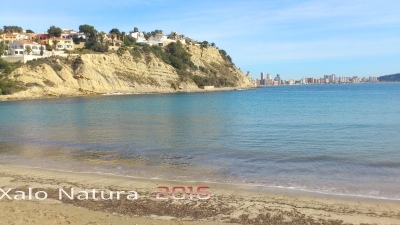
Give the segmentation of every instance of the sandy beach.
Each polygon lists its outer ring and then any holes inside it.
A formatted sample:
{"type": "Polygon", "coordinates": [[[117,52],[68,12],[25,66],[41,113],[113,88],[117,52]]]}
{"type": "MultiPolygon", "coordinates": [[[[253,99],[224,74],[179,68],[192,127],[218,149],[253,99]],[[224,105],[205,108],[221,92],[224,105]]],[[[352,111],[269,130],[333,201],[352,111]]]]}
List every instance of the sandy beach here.
{"type": "MultiPolygon", "coordinates": [[[[228,185],[224,184],[158,180],[126,177],[104,174],[75,173],[4,165],[0,165],[0,197],[0,218],[1,224],[400,224],[400,202],[385,200],[315,194],[284,189],[278,190],[240,185],[228,185]],[[198,188],[206,185],[210,194],[210,199],[199,199],[195,193],[191,200],[188,194],[182,199],[176,200],[172,199],[171,194],[160,195],[164,200],[156,200],[156,194],[164,190],[158,186],[165,186],[170,188],[178,186],[198,188]],[[110,191],[121,192],[120,199],[106,200],[101,199],[111,196],[110,191]],[[128,199],[128,193],[137,193],[136,199],[128,199]],[[88,193],[88,200],[81,193],[88,193]],[[104,192],[104,196],[100,196],[100,192],[104,192]],[[74,189],[74,196],[70,191],[74,189]]],[[[176,198],[184,197],[177,191],[176,198]]],[[[208,196],[202,194],[200,198],[208,196]]]]}

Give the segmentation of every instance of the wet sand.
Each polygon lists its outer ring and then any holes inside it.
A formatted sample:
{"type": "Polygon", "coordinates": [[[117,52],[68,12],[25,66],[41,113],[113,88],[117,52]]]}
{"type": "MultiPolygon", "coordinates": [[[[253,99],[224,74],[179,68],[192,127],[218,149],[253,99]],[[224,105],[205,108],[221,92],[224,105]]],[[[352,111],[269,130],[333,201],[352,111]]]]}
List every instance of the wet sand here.
{"type": "MultiPolygon", "coordinates": [[[[173,181],[135,178],[104,174],[65,172],[4,165],[0,165],[0,197],[4,195],[0,201],[0,218],[1,224],[400,224],[400,201],[395,201],[316,194],[285,189],[271,189],[241,185],[231,185],[214,183],[173,181]],[[189,199],[189,194],[182,200],[173,200],[171,194],[161,196],[168,200],[157,200],[155,195],[162,190],[158,186],[165,186],[171,188],[175,186],[193,187],[195,191],[198,186],[209,186],[210,199],[198,199],[194,192],[193,199],[189,199]],[[109,197],[111,192],[124,191],[118,200],[115,196],[114,200],[102,200],[100,194],[101,190],[105,193],[103,197],[109,197]],[[60,188],[70,195],[73,188],[75,195],[72,201],[65,193],[60,201],[60,188]],[[127,199],[130,190],[138,193],[138,199],[127,199]],[[32,193],[32,200],[28,200],[29,188],[32,193]],[[81,193],[88,193],[88,199],[83,198],[81,193]],[[26,193],[25,200],[15,200],[23,197],[22,193],[26,193]],[[91,198],[94,189],[97,200],[91,198]],[[38,197],[44,200],[39,200],[33,195],[39,191],[38,197]],[[44,192],[49,196],[44,199],[44,192]],[[8,195],[3,194],[9,190],[8,195]],[[82,199],[78,200],[78,194],[82,199]]],[[[202,194],[199,198],[204,198],[208,195],[202,194]]],[[[183,197],[180,193],[176,197],[183,197]]]]}

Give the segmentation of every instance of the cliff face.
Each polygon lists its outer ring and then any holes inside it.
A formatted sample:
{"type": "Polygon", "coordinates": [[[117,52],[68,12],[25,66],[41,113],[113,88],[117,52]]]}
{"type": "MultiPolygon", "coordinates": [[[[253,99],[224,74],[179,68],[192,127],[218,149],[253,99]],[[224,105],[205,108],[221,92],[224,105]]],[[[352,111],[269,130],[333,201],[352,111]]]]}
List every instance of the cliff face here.
{"type": "MultiPolygon", "coordinates": [[[[27,90],[18,92],[12,95],[2,96],[2,99],[27,98],[37,98],[51,96],[62,96],[96,94],[115,93],[138,93],[161,92],[172,92],[181,91],[188,92],[201,90],[190,78],[183,81],[174,68],[151,53],[137,57],[132,56],[128,51],[126,53],[120,56],[114,53],[108,54],[87,54],[55,58],[48,59],[46,63],[35,62],[27,64],[17,69],[10,74],[8,78],[22,84],[27,90]]],[[[219,77],[225,77],[233,82],[235,87],[245,88],[251,87],[251,83],[239,69],[227,63],[215,48],[203,48],[194,45],[185,47],[191,55],[191,59],[194,64],[214,71],[219,77]]],[[[205,71],[197,70],[192,73],[199,76],[209,76],[205,71]]]]}

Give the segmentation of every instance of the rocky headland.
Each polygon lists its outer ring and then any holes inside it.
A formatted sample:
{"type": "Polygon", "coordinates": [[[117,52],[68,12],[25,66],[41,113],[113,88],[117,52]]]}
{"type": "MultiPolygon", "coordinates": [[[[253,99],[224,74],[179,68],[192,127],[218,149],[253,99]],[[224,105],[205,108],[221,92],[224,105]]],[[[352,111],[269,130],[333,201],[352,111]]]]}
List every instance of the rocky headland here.
{"type": "Polygon", "coordinates": [[[111,94],[156,93],[191,92],[205,91],[204,86],[215,86],[214,90],[222,90],[238,88],[247,88],[254,87],[244,73],[231,62],[230,57],[226,57],[225,52],[213,47],[205,47],[198,45],[189,45],[175,44],[190,57],[190,61],[186,67],[178,65],[165,58],[165,48],[154,46],[141,46],[117,52],[77,54],[69,54],[30,61],[25,64],[21,64],[8,73],[0,70],[2,80],[11,82],[19,87],[11,93],[0,95],[0,100],[10,100],[55,97],[88,95],[111,94]]]}

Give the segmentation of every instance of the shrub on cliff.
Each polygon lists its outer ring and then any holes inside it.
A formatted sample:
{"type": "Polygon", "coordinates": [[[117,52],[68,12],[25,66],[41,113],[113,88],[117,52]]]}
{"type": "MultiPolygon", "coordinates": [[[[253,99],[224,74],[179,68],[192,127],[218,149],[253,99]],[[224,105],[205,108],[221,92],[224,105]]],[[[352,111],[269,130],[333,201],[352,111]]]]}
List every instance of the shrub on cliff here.
{"type": "Polygon", "coordinates": [[[136,39],[130,36],[125,36],[123,42],[125,46],[132,47],[135,45],[136,41],[136,39]]]}
{"type": "Polygon", "coordinates": [[[203,77],[196,75],[192,78],[198,87],[211,86],[219,87],[234,86],[234,83],[231,82],[227,79],[229,78],[223,77],[209,76],[203,77]]]}
{"type": "Polygon", "coordinates": [[[21,90],[24,90],[24,88],[20,85],[13,81],[7,80],[0,80],[0,94],[3,95],[7,95],[12,94],[21,90]]]}
{"type": "Polygon", "coordinates": [[[74,72],[75,73],[78,68],[84,63],[81,57],[79,55],[72,63],[71,65],[74,72]]]}
{"type": "Polygon", "coordinates": [[[233,65],[232,59],[227,53],[225,50],[222,49],[220,50],[219,51],[224,60],[227,61],[233,65]]]}
{"type": "Polygon", "coordinates": [[[132,56],[135,58],[140,58],[142,55],[141,49],[137,46],[134,46],[131,51],[132,56]]]}
{"type": "Polygon", "coordinates": [[[108,52],[109,47],[108,44],[106,44],[100,43],[95,40],[90,40],[85,42],[85,49],[92,50],[96,52],[108,52]]]}
{"type": "MultiPolygon", "coordinates": [[[[166,46],[165,51],[165,52],[169,54],[169,58],[172,62],[172,60],[176,60],[179,61],[178,66],[184,69],[189,68],[194,68],[194,64],[191,60],[191,55],[183,46],[181,42],[173,42],[166,46]]],[[[176,68],[178,67],[173,66],[176,68]]]]}
{"type": "Polygon", "coordinates": [[[0,72],[1,76],[4,72],[4,74],[8,74],[11,73],[12,69],[12,67],[11,63],[9,63],[1,59],[0,60],[0,72]]]}
{"type": "Polygon", "coordinates": [[[118,56],[121,56],[129,49],[125,46],[120,46],[122,47],[118,48],[117,52],[116,52],[118,56]]]}
{"type": "Polygon", "coordinates": [[[21,66],[22,64],[21,62],[17,62],[13,63],[8,62],[0,58],[0,78],[5,75],[7,75],[9,74],[17,68],[21,66]]]}

